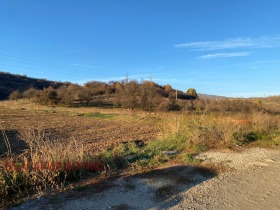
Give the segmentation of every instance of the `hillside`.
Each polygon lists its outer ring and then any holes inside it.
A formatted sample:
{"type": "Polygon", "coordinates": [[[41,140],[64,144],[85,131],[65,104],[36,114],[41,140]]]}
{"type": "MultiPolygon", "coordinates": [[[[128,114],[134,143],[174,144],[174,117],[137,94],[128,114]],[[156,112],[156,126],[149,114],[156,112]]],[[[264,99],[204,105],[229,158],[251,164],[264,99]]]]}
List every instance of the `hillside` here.
{"type": "Polygon", "coordinates": [[[11,74],[2,72],[0,75],[0,99],[7,99],[9,95],[11,100],[16,100],[22,98],[29,98],[38,103],[48,105],[53,105],[58,104],[70,106],[77,104],[89,106],[110,106],[127,108],[131,109],[138,108],[151,111],[156,109],[165,110],[178,110],[179,108],[177,102],[181,101],[193,100],[198,97],[195,89],[189,88],[187,92],[173,89],[170,85],[160,85],[151,81],[140,81],[127,79],[120,81],[111,81],[107,83],[99,81],[90,81],[82,85],[67,83],[56,82],[43,79],[36,79],[25,76],[11,74]],[[10,95],[15,90],[19,91],[10,95]]]}
{"type": "Polygon", "coordinates": [[[0,72],[0,100],[5,99],[9,96],[12,91],[18,90],[22,92],[30,88],[41,89],[45,88],[50,86],[57,87],[61,86],[64,83],[51,81],[44,79],[40,79],[30,78],[26,76],[22,75],[12,74],[5,72],[0,72]]]}
{"type": "Polygon", "coordinates": [[[199,98],[204,99],[215,99],[216,100],[227,99],[227,97],[223,96],[211,95],[198,93],[199,98]]]}

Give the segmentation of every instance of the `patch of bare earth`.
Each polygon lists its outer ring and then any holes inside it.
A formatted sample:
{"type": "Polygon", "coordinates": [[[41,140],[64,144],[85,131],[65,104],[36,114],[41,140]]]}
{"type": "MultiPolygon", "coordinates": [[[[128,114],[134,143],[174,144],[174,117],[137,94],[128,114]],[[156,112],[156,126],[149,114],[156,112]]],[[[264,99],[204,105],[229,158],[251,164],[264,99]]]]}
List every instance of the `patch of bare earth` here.
{"type": "MultiPolygon", "coordinates": [[[[30,129],[32,128],[45,130],[47,134],[51,135],[51,139],[62,139],[66,141],[71,138],[81,141],[89,148],[92,148],[92,152],[96,152],[99,150],[116,145],[117,143],[138,140],[146,141],[154,139],[158,133],[158,128],[156,124],[150,121],[134,119],[134,117],[126,118],[101,119],[93,117],[79,116],[75,115],[73,116],[67,113],[55,113],[43,111],[10,109],[5,107],[0,107],[0,120],[1,126],[0,130],[3,129],[7,132],[13,152],[15,153],[27,147],[23,142],[19,141],[16,134],[18,129],[30,129]]],[[[7,150],[3,140],[0,143],[0,156],[7,150]]]]}

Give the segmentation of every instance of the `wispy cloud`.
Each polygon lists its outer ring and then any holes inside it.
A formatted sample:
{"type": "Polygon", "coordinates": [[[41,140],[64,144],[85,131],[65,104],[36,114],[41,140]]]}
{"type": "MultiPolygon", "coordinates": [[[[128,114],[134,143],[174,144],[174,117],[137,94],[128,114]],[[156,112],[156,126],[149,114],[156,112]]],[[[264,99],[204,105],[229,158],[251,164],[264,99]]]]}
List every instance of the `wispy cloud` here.
{"type": "Polygon", "coordinates": [[[200,56],[196,58],[203,59],[213,59],[224,58],[237,57],[241,57],[248,56],[253,52],[232,52],[228,53],[214,53],[201,56],[200,56]]]}
{"type": "Polygon", "coordinates": [[[220,41],[210,41],[194,42],[178,44],[175,45],[176,48],[186,48],[191,49],[197,51],[211,51],[215,50],[236,49],[247,49],[264,48],[268,48],[279,47],[280,45],[280,37],[261,37],[259,38],[236,38],[228,39],[220,41]]]}

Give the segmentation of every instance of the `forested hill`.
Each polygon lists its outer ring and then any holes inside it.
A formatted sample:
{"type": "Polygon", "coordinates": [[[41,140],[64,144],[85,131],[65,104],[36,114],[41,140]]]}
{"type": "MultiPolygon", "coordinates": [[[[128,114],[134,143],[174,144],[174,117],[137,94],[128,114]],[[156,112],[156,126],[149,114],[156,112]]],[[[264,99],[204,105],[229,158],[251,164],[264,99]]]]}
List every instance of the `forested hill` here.
{"type": "Polygon", "coordinates": [[[179,100],[187,101],[188,100],[193,100],[198,98],[195,88],[188,88],[186,92],[173,89],[170,84],[160,85],[151,81],[141,81],[126,79],[119,81],[101,82],[103,81],[90,81],[82,85],[74,84],[67,82],[56,82],[43,79],[36,79],[25,76],[12,74],[8,73],[0,72],[0,99],[8,99],[15,100],[23,98],[28,98],[35,102],[42,104],[51,105],[57,104],[70,106],[80,104],[104,106],[120,107],[133,109],[137,108],[145,110],[172,110],[179,109],[179,100]]]}
{"type": "Polygon", "coordinates": [[[18,90],[22,92],[30,88],[41,89],[51,86],[56,87],[63,85],[63,83],[59,82],[50,81],[45,79],[40,79],[30,78],[26,76],[22,75],[12,74],[4,72],[0,72],[0,99],[7,99],[11,92],[18,90]]]}

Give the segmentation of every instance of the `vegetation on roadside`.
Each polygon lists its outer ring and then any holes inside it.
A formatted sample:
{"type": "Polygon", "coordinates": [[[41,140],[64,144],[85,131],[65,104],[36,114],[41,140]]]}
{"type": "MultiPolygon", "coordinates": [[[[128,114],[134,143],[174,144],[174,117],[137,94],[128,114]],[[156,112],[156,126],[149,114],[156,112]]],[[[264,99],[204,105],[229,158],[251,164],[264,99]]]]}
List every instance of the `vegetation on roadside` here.
{"type": "Polygon", "coordinates": [[[121,144],[114,148],[109,149],[101,153],[101,159],[105,162],[109,164],[111,169],[120,169],[128,167],[135,171],[148,170],[159,166],[171,160],[180,163],[200,163],[195,159],[195,155],[199,153],[210,149],[225,148],[232,149],[236,147],[258,146],[273,147],[280,147],[280,121],[278,116],[272,116],[268,114],[256,113],[253,115],[240,114],[237,118],[228,115],[214,114],[201,116],[197,115],[178,116],[164,121],[164,129],[162,138],[148,142],[144,145],[133,141],[121,144]]]}
{"type": "Polygon", "coordinates": [[[82,177],[90,175],[96,175],[102,173],[104,165],[102,164],[98,158],[89,153],[82,143],[73,138],[69,143],[69,141],[50,139],[43,128],[42,130],[40,126],[36,128],[28,128],[23,130],[19,130],[20,139],[26,142],[28,146],[28,150],[20,155],[14,156],[10,156],[0,160],[0,196],[3,201],[14,203],[31,194],[45,192],[51,190],[54,192],[64,188],[66,182],[78,180],[82,177]],[[85,164],[91,162],[91,165],[85,164]],[[96,165],[97,163],[101,163],[100,165],[96,165]]]}

